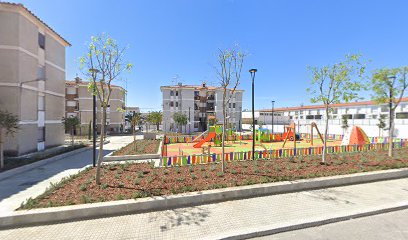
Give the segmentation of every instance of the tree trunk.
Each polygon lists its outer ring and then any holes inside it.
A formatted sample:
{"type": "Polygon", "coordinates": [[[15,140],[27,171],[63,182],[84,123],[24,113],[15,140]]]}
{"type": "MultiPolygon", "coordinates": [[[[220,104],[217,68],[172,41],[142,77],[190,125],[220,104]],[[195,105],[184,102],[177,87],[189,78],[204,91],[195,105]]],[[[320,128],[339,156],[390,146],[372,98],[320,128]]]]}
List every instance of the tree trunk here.
{"type": "Polygon", "coordinates": [[[71,144],[73,147],[74,143],[74,129],[75,128],[71,127],[71,144]]]}
{"type": "Polygon", "coordinates": [[[4,129],[0,128],[0,169],[3,169],[4,167],[4,156],[3,141],[3,130],[4,129]]]}
{"type": "Polygon", "coordinates": [[[102,116],[101,123],[100,144],[99,142],[99,151],[97,164],[96,175],[96,182],[99,186],[101,184],[100,177],[100,170],[103,159],[103,149],[104,137],[106,125],[105,126],[106,120],[106,108],[107,107],[103,106],[102,116]]]}
{"type": "Polygon", "coordinates": [[[226,128],[225,130],[226,124],[226,111],[225,94],[226,94],[224,90],[223,103],[223,123],[222,140],[222,153],[221,164],[222,172],[226,171],[225,170],[225,138],[226,128]]]}
{"type": "MultiPolygon", "coordinates": [[[[325,126],[324,141],[322,157],[322,163],[325,163],[326,161],[327,144],[328,127],[329,117],[329,113],[328,109],[329,110],[328,106],[326,106],[326,113],[325,126]]],[[[311,136],[312,138],[314,137],[312,136],[311,136]]]]}
{"type": "Polygon", "coordinates": [[[157,129],[155,130],[159,131],[159,125],[161,124],[157,123],[156,124],[157,129]]]}
{"type": "Polygon", "coordinates": [[[390,109],[389,114],[390,112],[389,121],[389,143],[388,156],[391,157],[393,156],[393,142],[394,124],[394,111],[391,106],[390,109]]]}

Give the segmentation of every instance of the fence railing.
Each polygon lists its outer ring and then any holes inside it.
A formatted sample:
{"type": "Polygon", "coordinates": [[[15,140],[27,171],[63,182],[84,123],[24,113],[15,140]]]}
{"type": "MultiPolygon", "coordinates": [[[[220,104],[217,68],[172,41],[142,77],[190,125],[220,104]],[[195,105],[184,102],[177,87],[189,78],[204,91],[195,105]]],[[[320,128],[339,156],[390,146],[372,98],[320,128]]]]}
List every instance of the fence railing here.
{"type": "MultiPolygon", "coordinates": [[[[222,154],[212,153],[214,154],[203,154],[179,156],[165,156],[161,157],[161,166],[180,166],[200,164],[205,164],[219,162],[221,159],[222,154]]],[[[285,149],[266,150],[254,151],[255,159],[269,159],[296,156],[304,156],[321,155],[323,152],[323,147],[309,147],[307,148],[285,149]]],[[[386,143],[370,143],[372,144],[360,145],[327,146],[327,153],[332,154],[351,152],[363,152],[377,150],[387,150],[389,145],[386,143]]],[[[247,151],[245,152],[235,152],[225,153],[224,158],[227,162],[234,161],[239,161],[252,160],[253,151],[247,151]]],[[[408,147],[408,139],[401,139],[400,142],[394,142],[393,147],[394,149],[408,147]]]]}

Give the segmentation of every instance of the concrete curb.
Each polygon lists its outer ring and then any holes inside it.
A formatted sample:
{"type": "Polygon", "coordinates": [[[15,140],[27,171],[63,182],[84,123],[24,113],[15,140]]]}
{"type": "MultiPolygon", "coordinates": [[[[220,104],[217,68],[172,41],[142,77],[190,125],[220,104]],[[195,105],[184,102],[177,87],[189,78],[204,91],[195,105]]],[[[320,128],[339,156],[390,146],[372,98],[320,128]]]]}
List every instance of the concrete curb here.
{"type": "Polygon", "coordinates": [[[116,215],[130,214],[171,209],[183,207],[200,205],[218,202],[277,194],[315,189],[340,186],[392,179],[408,177],[408,168],[399,169],[371,172],[311,179],[281,182],[220,189],[166,196],[151,197],[135,200],[127,200],[107,202],[50,208],[19,211],[14,212],[10,215],[0,217],[0,228],[12,227],[25,225],[51,223],[81,219],[98,218],[116,215]]]}
{"type": "Polygon", "coordinates": [[[338,222],[345,221],[357,218],[365,217],[375,215],[382,214],[390,212],[408,209],[408,202],[404,202],[406,203],[400,205],[387,208],[379,209],[374,209],[370,211],[361,212],[359,213],[341,216],[313,221],[306,222],[298,224],[288,224],[287,226],[275,227],[268,228],[267,226],[260,230],[258,229],[251,232],[236,234],[237,235],[221,236],[217,237],[216,239],[229,240],[235,240],[248,239],[258,237],[266,236],[280,233],[284,232],[293,231],[301,229],[315,227],[327,224],[338,222]]]}
{"type": "Polygon", "coordinates": [[[75,150],[60,154],[53,157],[48,158],[31,163],[23,166],[8,170],[2,173],[0,173],[0,181],[8,178],[17,174],[19,174],[37,167],[45,165],[51,162],[57,161],[70,156],[83,152],[89,149],[91,147],[83,147],[75,150]]]}

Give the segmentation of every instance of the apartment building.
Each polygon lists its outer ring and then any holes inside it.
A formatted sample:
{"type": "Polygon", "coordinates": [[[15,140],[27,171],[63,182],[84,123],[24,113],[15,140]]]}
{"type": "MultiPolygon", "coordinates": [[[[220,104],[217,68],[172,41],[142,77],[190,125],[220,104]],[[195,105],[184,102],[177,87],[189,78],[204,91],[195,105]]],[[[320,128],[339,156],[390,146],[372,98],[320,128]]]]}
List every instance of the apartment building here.
{"type": "MultiPolygon", "coordinates": [[[[219,124],[221,124],[223,120],[223,116],[222,112],[223,108],[222,104],[223,88],[208,86],[204,84],[196,86],[192,85],[184,85],[180,83],[178,85],[170,86],[161,86],[161,90],[163,98],[163,125],[164,131],[180,131],[174,121],[173,116],[176,112],[185,114],[188,118],[188,124],[184,127],[182,127],[181,132],[186,133],[207,131],[207,121],[209,116],[215,116],[219,124]]],[[[236,130],[241,130],[241,116],[242,108],[243,90],[236,90],[233,94],[230,103],[227,107],[228,125],[236,130]]],[[[233,89],[229,89],[227,94],[231,94],[233,89]]]]}
{"type": "MultiPolygon", "coordinates": [[[[76,76],[75,80],[65,82],[65,117],[75,116],[78,117],[81,123],[81,127],[76,130],[76,134],[83,135],[88,134],[90,125],[91,125],[93,117],[93,95],[88,89],[89,82],[84,81],[76,76]]],[[[120,86],[112,85],[112,91],[109,106],[107,109],[107,133],[119,133],[124,131],[125,121],[125,99],[126,91],[120,86]]],[[[102,113],[101,105],[98,97],[96,106],[97,112],[97,131],[100,132],[102,113]]]]}
{"type": "MultiPolygon", "coordinates": [[[[356,102],[333,104],[333,111],[329,113],[329,134],[343,134],[345,130],[342,126],[342,119],[346,118],[349,126],[359,126],[371,137],[375,137],[380,135],[385,136],[389,134],[387,130],[382,130],[378,128],[379,120],[382,115],[388,128],[389,114],[389,110],[387,104],[379,105],[372,101],[362,101],[356,102]]],[[[278,113],[288,121],[286,122],[295,122],[298,126],[298,131],[302,133],[306,133],[309,131],[311,122],[316,122],[319,127],[322,131],[325,129],[324,123],[325,117],[325,109],[324,105],[312,105],[310,106],[306,106],[279,108],[274,109],[275,117],[278,113]]],[[[408,97],[404,97],[395,112],[395,137],[408,138],[408,97]]],[[[267,109],[263,110],[260,110],[258,119],[262,119],[267,127],[271,128],[272,113],[271,109],[267,109]]],[[[279,131],[283,130],[283,126],[277,125],[273,127],[275,131],[279,131]]]]}
{"type": "Polygon", "coordinates": [[[70,44],[49,26],[21,4],[0,2],[0,108],[18,116],[19,120],[19,130],[12,136],[7,136],[5,144],[5,153],[9,155],[18,155],[41,150],[64,143],[64,130],[61,120],[64,115],[65,96],[64,92],[65,78],[65,50],[70,44]]]}

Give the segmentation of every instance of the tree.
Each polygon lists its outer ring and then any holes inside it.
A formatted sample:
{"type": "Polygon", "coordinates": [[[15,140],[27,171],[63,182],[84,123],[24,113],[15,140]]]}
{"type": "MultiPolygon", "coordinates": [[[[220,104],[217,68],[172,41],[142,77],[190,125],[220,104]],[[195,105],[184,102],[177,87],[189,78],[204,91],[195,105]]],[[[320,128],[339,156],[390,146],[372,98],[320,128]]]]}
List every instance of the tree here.
{"type": "Polygon", "coordinates": [[[258,129],[261,129],[263,127],[264,123],[263,121],[258,121],[258,129]]]}
{"type": "Polygon", "coordinates": [[[0,110],[0,169],[4,169],[4,145],[3,147],[4,142],[3,138],[8,135],[11,134],[11,135],[15,133],[18,129],[18,123],[19,121],[17,116],[10,113],[9,112],[0,110]]]}
{"type": "Polygon", "coordinates": [[[90,82],[88,88],[97,97],[102,109],[101,128],[101,137],[99,145],[99,152],[96,173],[96,183],[100,185],[100,170],[103,159],[103,140],[106,130],[106,121],[107,109],[109,105],[112,91],[112,82],[119,79],[123,72],[132,68],[131,63],[126,63],[124,59],[125,55],[126,47],[123,48],[119,46],[115,40],[105,34],[91,37],[91,42],[89,45],[87,54],[80,59],[81,69],[85,69],[84,73],[88,78],[90,82]]]}
{"type": "Polygon", "coordinates": [[[341,127],[343,130],[343,134],[344,136],[345,132],[348,128],[349,127],[348,122],[348,116],[346,115],[342,115],[342,123],[341,127]]]}
{"type": "Polygon", "coordinates": [[[62,122],[64,126],[65,130],[69,132],[71,137],[71,145],[74,145],[74,131],[76,127],[76,126],[80,124],[79,118],[75,116],[72,116],[68,117],[64,117],[62,118],[62,122]]]}
{"type": "Polygon", "coordinates": [[[188,118],[185,114],[177,112],[175,114],[174,112],[173,119],[174,121],[179,128],[178,130],[180,130],[177,132],[181,133],[182,127],[183,126],[185,126],[188,122],[188,118]]]}
{"type": "Polygon", "coordinates": [[[150,122],[156,125],[156,130],[159,131],[159,127],[162,122],[162,118],[163,116],[161,111],[155,111],[151,112],[148,116],[149,116],[149,122],[150,122]]]}
{"type": "Polygon", "coordinates": [[[141,113],[133,112],[132,113],[128,113],[125,117],[125,121],[130,123],[131,125],[131,131],[133,136],[133,140],[136,141],[136,133],[135,128],[141,124],[142,124],[142,119],[143,121],[142,115],[141,113]]]}
{"type": "Polygon", "coordinates": [[[383,136],[381,135],[383,134],[381,134],[384,129],[386,126],[385,120],[385,116],[384,114],[380,114],[380,116],[378,120],[378,124],[377,125],[379,129],[379,137],[383,136]]]}
{"type": "Polygon", "coordinates": [[[221,164],[222,172],[226,171],[225,170],[225,138],[226,134],[227,112],[229,104],[231,100],[235,93],[236,89],[240,83],[241,73],[244,61],[246,54],[242,52],[236,46],[232,48],[224,50],[219,49],[219,52],[217,58],[218,63],[218,67],[216,67],[216,71],[220,86],[223,90],[222,101],[223,128],[222,141],[222,153],[221,164]]]}
{"type": "Polygon", "coordinates": [[[394,122],[395,110],[399,105],[408,87],[407,72],[408,74],[408,66],[398,68],[386,68],[375,70],[373,74],[372,79],[370,83],[370,88],[373,92],[372,99],[379,104],[387,104],[389,113],[389,122],[388,126],[389,132],[389,146],[388,155],[392,158],[393,148],[394,122]]]}
{"type": "Polygon", "coordinates": [[[363,84],[352,77],[358,76],[361,80],[365,70],[365,65],[360,60],[360,55],[347,55],[345,60],[334,64],[321,67],[308,67],[312,74],[312,87],[306,90],[312,95],[311,102],[314,103],[322,103],[325,107],[325,125],[324,142],[322,158],[322,163],[325,163],[327,150],[328,124],[329,118],[329,114],[332,110],[331,105],[339,103],[342,101],[346,103],[355,99],[359,99],[358,93],[363,86],[363,84]]]}

